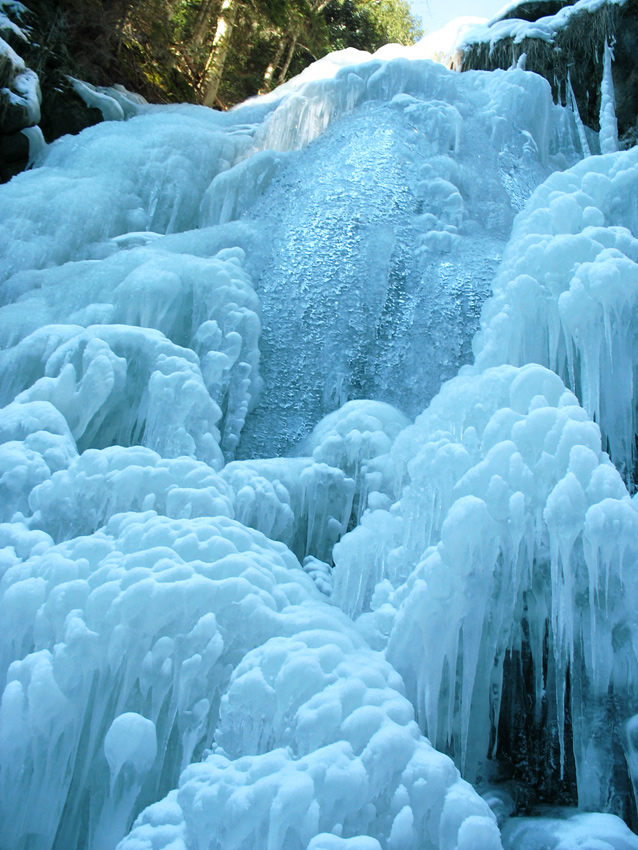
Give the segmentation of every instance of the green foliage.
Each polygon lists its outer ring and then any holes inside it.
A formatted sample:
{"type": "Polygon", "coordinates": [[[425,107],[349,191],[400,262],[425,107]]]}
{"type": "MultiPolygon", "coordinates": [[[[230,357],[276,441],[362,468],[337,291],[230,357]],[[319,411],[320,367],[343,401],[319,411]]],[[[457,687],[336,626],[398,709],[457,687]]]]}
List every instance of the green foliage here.
{"type": "MultiPolygon", "coordinates": [[[[99,85],[120,83],[156,102],[201,101],[204,70],[211,55],[222,0],[25,0],[33,12],[39,45],[47,44],[47,57],[39,56],[40,69],[54,86],[56,75],[71,74],[99,85]]],[[[352,46],[372,52],[388,41],[411,44],[423,34],[418,20],[411,14],[407,0],[237,0],[230,46],[225,58],[216,105],[223,109],[283,81],[330,51],[352,46]]]]}
{"type": "Polygon", "coordinates": [[[408,3],[403,0],[332,0],[326,8],[325,13],[329,29],[331,49],[336,50],[352,47],[373,52],[384,44],[391,42],[410,46],[424,35],[420,20],[412,15],[408,3]]]}

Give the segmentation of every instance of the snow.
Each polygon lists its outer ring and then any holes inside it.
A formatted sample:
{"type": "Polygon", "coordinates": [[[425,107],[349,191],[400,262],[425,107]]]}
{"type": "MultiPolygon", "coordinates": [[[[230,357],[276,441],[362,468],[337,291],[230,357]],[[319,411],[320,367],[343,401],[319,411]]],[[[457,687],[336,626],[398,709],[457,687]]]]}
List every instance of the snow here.
{"type": "Polygon", "coordinates": [[[491,49],[499,40],[511,38],[516,45],[527,39],[537,39],[551,43],[559,31],[570,24],[574,16],[593,13],[607,5],[623,5],[627,0],[578,0],[574,4],[565,6],[553,15],[543,16],[532,22],[513,17],[503,20],[503,14],[514,12],[519,2],[514,2],[505,7],[484,25],[479,25],[464,32],[456,45],[458,50],[463,51],[473,43],[482,42],[489,43],[491,49]]]}
{"type": "MultiPolygon", "coordinates": [[[[0,0],[0,32],[10,33],[15,36],[20,40],[25,42],[29,40],[28,34],[28,30],[17,23],[28,10],[24,5],[16,0],[0,0]]],[[[2,44],[7,44],[3,41],[0,45],[0,57],[2,53],[2,44]]]]}
{"type": "Polygon", "coordinates": [[[422,57],[425,46],[368,54],[346,51],[321,60],[288,85],[224,114],[192,106],[154,107],[121,90],[77,86],[113,119],[42,149],[33,168],[0,188],[0,624],[0,846],[20,850],[250,850],[502,850],[502,846],[631,848],[636,841],[606,809],[629,805],[623,746],[635,775],[631,718],[635,711],[638,515],[634,499],[634,308],[638,251],[635,151],[582,159],[584,130],[572,110],[553,105],[548,83],[522,69],[459,75],[422,57]],[[574,763],[579,805],[598,814],[517,819],[496,795],[504,836],[488,803],[469,783],[496,773],[500,705],[521,684],[531,709],[507,735],[533,725],[552,782],[574,763]],[[530,655],[531,682],[504,676],[523,651],[530,655]]]}

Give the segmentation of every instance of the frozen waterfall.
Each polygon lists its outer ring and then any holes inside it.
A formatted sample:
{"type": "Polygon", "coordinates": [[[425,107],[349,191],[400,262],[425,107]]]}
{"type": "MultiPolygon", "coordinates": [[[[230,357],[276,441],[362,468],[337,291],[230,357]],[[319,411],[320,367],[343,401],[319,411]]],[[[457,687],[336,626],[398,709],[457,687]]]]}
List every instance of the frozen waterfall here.
{"type": "Polygon", "coordinates": [[[547,82],[522,70],[457,73],[393,46],[372,57],[352,49],[323,59],[284,87],[223,114],[195,106],[150,106],[116,91],[85,91],[117,118],[51,144],[31,169],[0,188],[0,849],[5,850],[492,850],[550,847],[638,848],[638,840],[616,815],[635,818],[638,748],[631,719],[638,710],[638,512],[635,504],[638,358],[638,149],[591,158],[578,115],[553,103],[547,82]],[[563,817],[524,817],[538,801],[581,806],[563,817]]]}

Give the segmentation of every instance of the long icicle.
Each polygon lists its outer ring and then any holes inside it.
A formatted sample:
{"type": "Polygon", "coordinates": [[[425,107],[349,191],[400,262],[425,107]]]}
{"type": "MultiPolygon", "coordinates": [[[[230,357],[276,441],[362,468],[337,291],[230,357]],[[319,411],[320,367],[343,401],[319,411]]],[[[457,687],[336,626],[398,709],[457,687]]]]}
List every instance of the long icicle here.
{"type": "Polygon", "coordinates": [[[617,152],[619,148],[617,122],[615,108],[615,97],[612,72],[613,51],[607,40],[605,44],[603,64],[603,74],[601,86],[600,127],[600,145],[602,154],[617,152]]]}
{"type": "Polygon", "coordinates": [[[573,113],[584,158],[591,156],[591,150],[588,142],[584,125],[581,118],[571,80],[571,77],[568,71],[567,82],[567,102],[573,113]]]}

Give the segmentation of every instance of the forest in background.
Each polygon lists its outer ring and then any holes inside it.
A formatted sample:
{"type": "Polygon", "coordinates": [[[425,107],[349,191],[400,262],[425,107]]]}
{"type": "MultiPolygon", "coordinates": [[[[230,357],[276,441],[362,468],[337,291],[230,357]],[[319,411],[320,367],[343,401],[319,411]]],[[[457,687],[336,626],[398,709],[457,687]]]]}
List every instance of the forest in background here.
{"type": "Polygon", "coordinates": [[[66,72],[100,86],[119,83],[155,102],[193,102],[226,109],[250,96],[271,90],[329,52],[349,47],[372,51],[389,42],[412,44],[423,35],[419,19],[413,16],[406,0],[32,0],[25,3],[33,13],[37,52],[30,62],[44,86],[66,72]]]}

